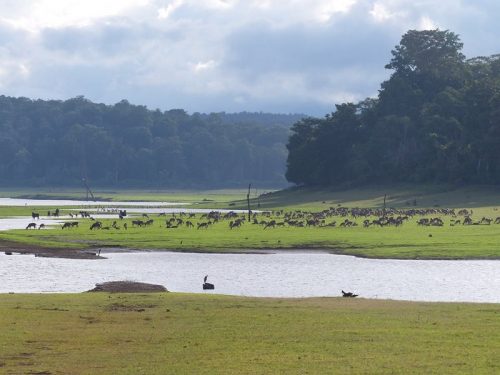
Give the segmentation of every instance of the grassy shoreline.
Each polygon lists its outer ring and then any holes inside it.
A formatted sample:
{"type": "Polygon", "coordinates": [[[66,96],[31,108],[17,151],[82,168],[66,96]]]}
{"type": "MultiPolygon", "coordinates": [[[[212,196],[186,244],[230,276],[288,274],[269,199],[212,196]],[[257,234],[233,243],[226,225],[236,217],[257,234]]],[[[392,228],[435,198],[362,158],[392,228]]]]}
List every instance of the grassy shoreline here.
{"type": "MultiPolygon", "coordinates": [[[[364,228],[360,226],[349,228],[295,228],[283,227],[264,230],[260,225],[245,224],[241,228],[230,230],[227,222],[221,222],[213,225],[208,229],[199,230],[183,226],[176,229],[166,229],[161,219],[148,228],[133,227],[130,218],[118,224],[128,223],[128,230],[89,230],[90,223],[82,222],[79,228],[62,230],[58,228],[50,230],[13,230],[0,232],[0,242],[12,242],[27,248],[47,248],[83,250],[111,247],[129,249],[149,249],[198,252],[240,252],[260,250],[276,250],[299,249],[324,250],[340,254],[372,258],[413,259],[498,259],[500,255],[498,247],[500,240],[500,225],[481,226],[437,227],[421,227],[412,222],[399,227],[387,228],[364,228]]],[[[102,220],[103,225],[110,226],[114,219],[102,220]]]]}
{"type": "Polygon", "coordinates": [[[488,374],[500,371],[498,359],[500,352],[500,304],[428,303],[335,298],[271,299],[171,293],[149,294],[85,294],[0,295],[0,324],[3,338],[0,342],[0,370],[7,373],[138,374],[174,374],[195,373],[199,374],[312,373],[431,373],[450,374],[467,373],[488,374]]]}
{"type": "MultiPolygon", "coordinates": [[[[104,204],[110,201],[117,201],[140,202],[148,201],[155,202],[191,203],[208,204],[212,202],[229,202],[246,197],[247,190],[241,189],[192,190],[188,189],[184,190],[172,189],[163,190],[159,189],[106,189],[98,188],[94,190],[94,195],[97,200],[96,204],[104,204]]],[[[70,200],[81,200],[85,201],[87,197],[84,189],[51,188],[31,189],[22,188],[18,189],[0,189],[0,197],[7,198],[29,199],[70,200]]],[[[269,191],[273,191],[276,189],[261,189],[257,191],[253,190],[251,196],[254,197],[258,194],[269,191]]],[[[95,203],[90,201],[91,204],[95,203]]]]}
{"type": "MultiPolygon", "coordinates": [[[[209,229],[196,230],[196,224],[202,221],[200,217],[193,219],[195,229],[187,228],[182,225],[175,229],[165,229],[165,219],[152,215],[155,224],[147,228],[134,228],[130,219],[117,222],[122,230],[89,231],[90,221],[80,219],[80,228],[65,230],[57,229],[37,231],[13,230],[0,233],[0,241],[11,242],[28,247],[67,249],[68,251],[87,250],[104,247],[200,252],[242,252],[266,249],[276,250],[299,249],[324,250],[335,253],[370,258],[413,259],[500,259],[500,225],[450,226],[451,217],[443,217],[444,227],[418,227],[415,218],[399,227],[377,227],[363,228],[363,218],[354,219],[359,226],[348,228],[307,227],[278,227],[265,230],[259,225],[246,224],[231,231],[228,227],[229,220],[212,225],[209,229]],[[123,223],[128,224],[128,230],[123,230],[123,223]]],[[[473,219],[477,221],[484,217],[500,217],[500,191],[495,187],[472,187],[449,190],[445,187],[374,187],[344,191],[317,189],[291,189],[267,194],[251,200],[252,208],[290,211],[299,210],[319,211],[338,206],[381,208],[385,196],[388,206],[401,208],[452,207],[474,209],[473,219]]],[[[190,208],[243,209],[247,203],[240,199],[244,191],[206,191],[196,194],[192,192],[177,195],[179,199],[192,202],[190,208]]],[[[0,207],[0,216],[31,214],[31,207],[0,207]]],[[[113,218],[102,220],[104,226],[112,227],[113,218]]],[[[50,208],[39,208],[41,212],[50,208]]]]}

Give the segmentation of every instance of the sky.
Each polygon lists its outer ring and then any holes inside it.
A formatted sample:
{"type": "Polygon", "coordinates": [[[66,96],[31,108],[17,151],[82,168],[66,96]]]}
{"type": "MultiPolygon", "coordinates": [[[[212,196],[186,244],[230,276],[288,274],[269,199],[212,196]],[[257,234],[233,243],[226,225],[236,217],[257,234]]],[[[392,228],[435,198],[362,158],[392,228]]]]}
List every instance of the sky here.
{"type": "Polygon", "coordinates": [[[500,0],[198,0],[0,0],[0,94],[45,99],[65,99],[81,95],[93,101],[111,104],[126,98],[129,102],[163,110],[181,108],[191,112],[222,112],[256,111],[321,115],[334,111],[335,104],[376,96],[381,82],[389,77],[390,71],[383,69],[391,57],[390,51],[398,44],[402,35],[409,29],[448,29],[460,35],[467,58],[500,53],[498,13],[500,15],[500,0]]]}

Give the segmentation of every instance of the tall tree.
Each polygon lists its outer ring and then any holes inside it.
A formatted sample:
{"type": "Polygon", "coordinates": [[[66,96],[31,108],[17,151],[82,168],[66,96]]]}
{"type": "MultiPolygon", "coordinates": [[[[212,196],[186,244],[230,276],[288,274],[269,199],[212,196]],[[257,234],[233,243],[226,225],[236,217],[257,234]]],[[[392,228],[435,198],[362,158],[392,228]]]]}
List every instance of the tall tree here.
{"type": "Polygon", "coordinates": [[[336,106],[336,111],[324,119],[310,119],[306,122],[299,122],[293,128],[288,145],[289,153],[286,176],[290,181],[303,184],[344,185],[349,183],[413,181],[426,182],[475,183],[500,183],[500,54],[466,60],[462,52],[463,45],[457,34],[447,30],[443,31],[437,29],[420,31],[411,30],[403,35],[400,42],[392,51],[392,59],[385,67],[393,71],[389,79],[381,84],[378,98],[354,104],[347,103],[336,106]]]}
{"type": "Polygon", "coordinates": [[[463,79],[465,57],[461,52],[463,44],[460,40],[458,35],[448,30],[424,30],[423,31],[411,30],[404,34],[399,44],[391,52],[393,56],[391,60],[386,66],[387,69],[394,70],[396,75],[401,75],[410,79],[414,84],[427,90],[431,90],[437,88],[448,85],[453,86],[461,84],[463,79]]]}

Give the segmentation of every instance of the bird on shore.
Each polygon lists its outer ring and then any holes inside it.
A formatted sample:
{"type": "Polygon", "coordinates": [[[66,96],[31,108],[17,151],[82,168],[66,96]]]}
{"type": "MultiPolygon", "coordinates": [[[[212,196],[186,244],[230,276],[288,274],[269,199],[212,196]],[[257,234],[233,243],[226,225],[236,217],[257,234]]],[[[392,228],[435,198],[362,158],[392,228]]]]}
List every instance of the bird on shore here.
{"type": "Polygon", "coordinates": [[[348,298],[353,298],[358,296],[358,295],[351,292],[346,292],[342,290],[341,293],[342,291],[342,296],[348,298]]]}

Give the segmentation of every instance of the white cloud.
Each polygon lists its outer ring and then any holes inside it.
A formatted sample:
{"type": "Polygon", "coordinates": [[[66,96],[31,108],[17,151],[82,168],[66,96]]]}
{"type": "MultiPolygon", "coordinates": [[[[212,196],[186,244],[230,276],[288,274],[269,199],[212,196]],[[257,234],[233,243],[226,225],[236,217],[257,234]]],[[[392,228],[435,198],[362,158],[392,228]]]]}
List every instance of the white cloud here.
{"type": "Polygon", "coordinates": [[[372,9],[370,13],[377,22],[384,22],[394,17],[395,17],[396,14],[389,11],[388,9],[384,4],[379,2],[375,2],[372,9]]]}
{"type": "Polygon", "coordinates": [[[24,77],[28,77],[30,75],[30,71],[29,67],[25,64],[22,63],[18,65],[18,67],[20,74],[24,77]]]}
{"type": "Polygon", "coordinates": [[[237,0],[204,0],[201,5],[208,7],[208,8],[223,9],[229,9],[235,6],[238,2],[237,0]]]}
{"type": "Polygon", "coordinates": [[[201,72],[215,68],[217,66],[217,62],[213,60],[209,60],[204,62],[199,62],[195,64],[194,65],[193,67],[194,71],[198,73],[201,72]]]}
{"type": "Polygon", "coordinates": [[[252,6],[259,8],[263,10],[269,9],[272,5],[272,0],[252,0],[252,6]]]}
{"type": "Polygon", "coordinates": [[[20,1],[19,7],[12,12],[14,14],[7,14],[0,18],[4,22],[9,24],[17,28],[35,32],[45,28],[61,28],[71,26],[76,26],[80,27],[87,26],[98,20],[105,19],[109,17],[118,16],[134,8],[147,6],[151,0],[87,0],[83,1],[79,0],[38,0],[35,2],[20,1]]]}
{"type": "Polygon", "coordinates": [[[24,81],[29,78],[30,74],[30,69],[26,64],[22,63],[18,63],[12,60],[3,60],[0,64],[0,88],[7,88],[11,85],[24,81]]]}
{"type": "Polygon", "coordinates": [[[317,13],[316,18],[321,22],[327,22],[331,20],[333,16],[337,13],[346,13],[350,10],[353,5],[357,3],[357,0],[333,0],[329,1],[325,1],[319,2],[317,9],[317,13]]]}
{"type": "Polygon", "coordinates": [[[161,19],[166,19],[171,16],[172,13],[181,6],[183,5],[184,1],[182,0],[174,0],[166,6],[158,9],[158,18],[161,19]]]}
{"type": "Polygon", "coordinates": [[[494,16],[500,12],[500,3],[490,0],[464,1],[446,0],[257,0],[3,0],[0,18],[0,86],[5,94],[26,96],[37,95],[62,98],[82,94],[93,100],[111,102],[126,98],[131,101],[167,109],[175,105],[191,111],[248,110],[261,110],[327,113],[337,101],[356,100],[376,94],[380,83],[388,74],[383,67],[390,59],[390,51],[408,29],[432,29],[438,27],[455,31],[462,36],[468,57],[499,53],[497,38],[500,28],[494,16]]]}
{"type": "Polygon", "coordinates": [[[418,24],[418,28],[422,30],[432,30],[438,28],[438,26],[431,18],[427,16],[422,16],[418,24]]]}

